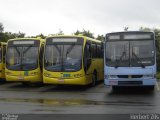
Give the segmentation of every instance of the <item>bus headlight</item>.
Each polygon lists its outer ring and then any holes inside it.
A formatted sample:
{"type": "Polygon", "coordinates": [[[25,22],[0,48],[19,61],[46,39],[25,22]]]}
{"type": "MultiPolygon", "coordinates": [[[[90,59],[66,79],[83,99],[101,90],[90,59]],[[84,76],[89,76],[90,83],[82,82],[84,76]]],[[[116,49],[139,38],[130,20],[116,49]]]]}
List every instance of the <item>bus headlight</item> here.
{"type": "Polygon", "coordinates": [[[80,74],[76,74],[75,73],[74,77],[78,78],[83,76],[80,74]]]}
{"type": "Polygon", "coordinates": [[[45,78],[46,77],[50,77],[51,75],[52,74],[44,73],[45,78]]]}

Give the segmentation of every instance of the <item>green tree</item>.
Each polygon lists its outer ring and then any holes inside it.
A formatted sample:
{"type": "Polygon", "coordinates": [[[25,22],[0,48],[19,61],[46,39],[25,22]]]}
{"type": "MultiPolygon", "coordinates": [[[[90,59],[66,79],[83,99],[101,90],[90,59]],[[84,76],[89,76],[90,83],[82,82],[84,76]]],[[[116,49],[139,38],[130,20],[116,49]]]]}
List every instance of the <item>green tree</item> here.
{"type": "Polygon", "coordinates": [[[0,23],[0,42],[4,42],[3,37],[4,39],[4,35],[3,32],[4,28],[2,23],[0,23]]]}
{"type": "Polygon", "coordinates": [[[38,37],[42,37],[40,38],[45,39],[47,37],[41,33],[41,34],[35,36],[38,37]]]}
{"type": "Polygon", "coordinates": [[[92,33],[88,30],[83,29],[83,31],[81,31],[77,30],[74,34],[74,35],[78,35],[81,34],[88,37],[93,38],[94,38],[94,34],[92,33]]]}
{"type": "Polygon", "coordinates": [[[25,33],[20,32],[16,33],[6,32],[2,32],[4,33],[0,33],[0,40],[4,42],[6,42],[10,39],[19,38],[24,38],[25,37],[25,33]]]}
{"type": "Polygon", "coordinates": [[[105,39],[104,35],[98,35],[96,39],[101,40],[99,41],[104,41],[105,39]]]}
{"type": "Polygon", "coordinates": [[[152,31],[152,29],[145,27],[140,27],[139,31],[143,31],[148,32],[152,31]]]}
{"type": "Polygon", "coordinates": [[[2,33],[4,29],[3,25],[4,24],[0,23],[0,33],[2,33]]]}
{"type": "Polygon", "coordinates": [[[24,38],[25,37],[25,33],[23,33],[19,31],[18,33],[14,33],[17,38],[24,38]]]}

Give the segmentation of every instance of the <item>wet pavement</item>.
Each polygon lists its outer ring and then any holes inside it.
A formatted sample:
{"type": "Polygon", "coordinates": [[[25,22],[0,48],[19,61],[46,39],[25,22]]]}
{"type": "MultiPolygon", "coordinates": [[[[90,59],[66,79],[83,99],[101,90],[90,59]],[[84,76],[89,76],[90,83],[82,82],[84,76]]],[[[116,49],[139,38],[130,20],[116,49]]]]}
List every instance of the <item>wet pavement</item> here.
{"type": "Polygon", "coordinates": [[[52,113],[57,114],[114,114],[119,114],[142,113],[160,113],[160,92],[158,86],[160,86],[159,82],[157,86],[153,92],[142,89],[136,88],[132,88],[130,89],[126,88],[121,90],[117,92],[113,91],[111,87],[107,87],[102,83],[100,83],[94,87],[88,86],[83,87],[81,86],[65,86],[43,85],[33,85],[26,87],[22,86],[21,83],[0,83],[0,113],[26,114],[43,114],[41,113],[48,114],[52,113]]]}

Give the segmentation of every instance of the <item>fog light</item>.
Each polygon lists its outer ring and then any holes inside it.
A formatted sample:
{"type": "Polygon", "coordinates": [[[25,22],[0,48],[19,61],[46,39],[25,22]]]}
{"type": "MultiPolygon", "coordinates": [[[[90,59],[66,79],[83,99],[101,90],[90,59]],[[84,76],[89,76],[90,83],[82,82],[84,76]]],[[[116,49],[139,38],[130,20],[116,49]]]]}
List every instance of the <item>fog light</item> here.
{"type": "Polygon", "coordinates": [[[38,72],[33,72],[29,75],[33,76],[38,75],[38,72]]]}
{"type": "Polygon", "coordinates": [[[6,75],[11,75],[13,73],[10,72],[6,72],[6,75]]]}
{"type": "Polygon", "coordinates": [[[75,74],[74,77],[78,77],[76,78],[81,77],[83,76],[80,74],[75,74]]]}

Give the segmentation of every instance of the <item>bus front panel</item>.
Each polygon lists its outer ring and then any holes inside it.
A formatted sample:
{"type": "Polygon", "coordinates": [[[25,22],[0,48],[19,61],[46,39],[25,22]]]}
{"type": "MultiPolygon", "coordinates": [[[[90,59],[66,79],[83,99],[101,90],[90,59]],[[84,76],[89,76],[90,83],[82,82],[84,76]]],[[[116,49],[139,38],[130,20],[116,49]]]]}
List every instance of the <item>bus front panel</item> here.
{"type": "Polygon", "coordinates": [[[86,84],[85,79],[83,79],[84,73],[84,72],[82,69],[82,61],[83,45],[84,41],[83,38],[71,37],[67,37],[67,36],[65,37],[52,37],[47,39],[46,42],[44,57],[44,62],[43,79],[44,83],[57,84],[86,84]]]}
{"type": "Polygon", "coordinates": [[[155,85],[156,81],[156,61],[155,57],[156,57],[155,47],[154,34],[151,32],[122,32],[118,33],[114,33],[108,34],[106,35],[105,52],[105,69],[104,67],[105,73],[105,83],[106,85],[119,86],[151,86],[155,85]]]}
{"type": "Polygon", "coordinates": [[[8,42],[6,58],[6,79],[7,81],[11,81],[34,82],[42,82],[42,78],[41,71],[39,63],[39,56],[40,44],[40,40],[27,39],[25,39],[20,40],[12,40],[8,42]]]}

